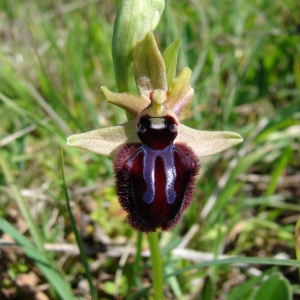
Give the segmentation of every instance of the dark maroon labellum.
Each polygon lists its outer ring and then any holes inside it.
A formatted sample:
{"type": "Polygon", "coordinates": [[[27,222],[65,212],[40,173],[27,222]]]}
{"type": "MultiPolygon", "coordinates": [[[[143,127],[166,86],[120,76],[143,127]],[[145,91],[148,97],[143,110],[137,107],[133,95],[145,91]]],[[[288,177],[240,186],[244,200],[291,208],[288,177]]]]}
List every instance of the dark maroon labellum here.
{"type": "Polygon", "coordinates": [[[117,154],[114,160],[117,194],[121,205],[128,214],[128,219],[131,226],[138,231],[145,232],[151,232],[157,229],[166,230],[172,229],[179,221],[183,212],[192,202],[195,186],[195,178],[200,168],[197,158],[192,149],[186,145],[181,143],[177,143],[173,144],[173,140],[176,138],[178,129],[178,121],[171,115],[166,115],[162,117],[152,117],[146,114],[141,116],[137,123],[137,133],[142,143],[130,143],[122,147],[117,154]]]}

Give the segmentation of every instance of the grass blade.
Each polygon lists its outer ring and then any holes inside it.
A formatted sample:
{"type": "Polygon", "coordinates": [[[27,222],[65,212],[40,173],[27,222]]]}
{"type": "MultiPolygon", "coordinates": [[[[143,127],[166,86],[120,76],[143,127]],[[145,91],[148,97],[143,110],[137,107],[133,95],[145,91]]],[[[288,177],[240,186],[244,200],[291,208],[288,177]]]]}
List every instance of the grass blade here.
{"type": "MultiPolygon", "coordinates": [[[[299,218],[296,224],[295,229],[295,248],[296,258],[299,263],[300,261],[300,218],[299,218]]],[[[299,278],[300,276],[300,267],[298,267],[298,268],[299,278]]]]}
{"type": "Polygon", "coordinates": [[[26,238],[20,233],[8,222],[4,219],[0,217],[0,229],[10,235],[23,250],[29,258],[31,258],[36,265],[44,275],[52,286],[61,299],[69,300],[74,299],[70,286],[66,281],[52,266],[45,254],[38,249],[26,238]]]}
{"type": "Polygon", "coordinates": [[[35,242],[36,245],[40,251],[44,251],[43,244],[43,240],[41,234],[32,217],[31,216],[27,206],[20,192],[15,179],[10,169],[9,165],[3,156],[3,155],[0,151],[0,165],[3,172],[8,185],[10,188],[15,198],[15,200],[18,206],[20,211],[27,223],[28,224],[30,233],[35,242]]]}
{"type": "Polygon", "coordinates": [[[87,257],[85,253],[82,241],[78,230],[76,226],[76,222],[71,209],[70,202],[67,190],[64,173],[64,164],[63,151],[61,148],[61,173],[63,181],[62,187],[64,191],[66,199],[67,204],[67,208],[70,218],[72,229],[75,235],[77,244],[79,248],[80,254],[81,259],[83,264],[86,271],[87,280],[88,280],[90,288],[90,291],[93,296],[93,300],[95,295],[94,286],[92,281],[92,277],[88,264],[87,257]]]}
{"type": "Polygon", "coordinates": [[[251,264],[270,265],[283,266],[300,267],[300,261],[294,260],[281,260],[273,258],[269,258],[249,257],[232,257],[234,258],[229,258],[217,260],[209,261],[183,268],[165,276],[165,278],[168,278],[172,276],[176,276],[188,271],[217,265],[241,264],[251,264]]]}

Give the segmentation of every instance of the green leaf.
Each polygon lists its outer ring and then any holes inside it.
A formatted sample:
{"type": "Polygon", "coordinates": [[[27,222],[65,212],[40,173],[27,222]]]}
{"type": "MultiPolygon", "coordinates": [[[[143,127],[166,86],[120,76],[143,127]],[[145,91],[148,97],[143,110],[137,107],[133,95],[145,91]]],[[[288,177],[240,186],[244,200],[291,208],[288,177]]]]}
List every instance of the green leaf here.
{"type": "Polygon", "coordinates": [[[152,90],[159,89],[167,91],[168,87],[166,69],[163,58],[157,45],[153,33],[148,33],[143,39],[137,42],[134,49],[133,60],[133,64],[134,74],[136,82],[140,95],[148,99],[152,90]]]}
{"type": "Polygon", "coordinates": [[[128,86],[128,74],[132,59],[133,50],[136,42],[144,36],[148,32],[154,31],[159,22],[159,21],[164,9],[165,1],[161,0],[123,0],[118,11],[114,27],[112,46],[112,53],[114,65],[116,82],[119,92],[124,92],[129,91],[128,86]]]}
{"type": "Polygon", "coordinates": [[[206,276],[204,283],[204,285],[201,294],[202,298],[201,299],[205,300],[209,300],[214,298],[214,289],[212,281],[210,277],[211,276],[206,276]]]}
{"type": "Polygon", "coordinates": [[[115,288],[115,283],[112,281],[107,281],[103,284],[103,288],[104,292],[110,295],[114,295],[115,294],[116,286],[115,288]]]}
{"type": "Polygon", "coordinates": [[[284,276],[280,273],[276,273],[271,275],[268,279],[264,281],[258,290],[254,292],[254,294],[251,298],[251,299],[256,300],[274,300],[272,299],[281,300],[288,300],[292,299],[291,287],[290,284],[287,279],[283,277],[284,276]]]}
{"type": "Polygon", "coordinates": [[[180,43],[180,39],[178,38],[177,38],[167,47],[163,53],[163,57],[166,67],[167,78],[168,84],[168,88],[172,84],[176,76],[176,72],[177,66],[178,55],[180,43]]]}
{"type": "Polygon", "coordinates": [[[262,277],[264,276],[258,276],[249,279],[242,284],[235,287],[229,292],[226,298],[226,300],[233,300],[248,299],[249,295],[253,292],[253,289],[262,281],[262,277]]]}

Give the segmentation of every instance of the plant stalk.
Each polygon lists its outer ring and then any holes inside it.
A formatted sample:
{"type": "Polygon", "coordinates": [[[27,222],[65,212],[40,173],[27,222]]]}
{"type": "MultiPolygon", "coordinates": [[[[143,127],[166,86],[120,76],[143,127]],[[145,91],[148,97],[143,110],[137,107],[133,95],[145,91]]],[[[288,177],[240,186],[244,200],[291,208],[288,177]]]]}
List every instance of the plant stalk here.
{"type": "Polygon", "coordinates": [[[159,243],[158,233],[156,232],[152,232],[147,235],[150,248],[151,257],[152,269],[152,277],[154,292],[154,299],[157,300],[164,299],[163,292],[163,280],[162,263],[160,254],[159,243]]]}

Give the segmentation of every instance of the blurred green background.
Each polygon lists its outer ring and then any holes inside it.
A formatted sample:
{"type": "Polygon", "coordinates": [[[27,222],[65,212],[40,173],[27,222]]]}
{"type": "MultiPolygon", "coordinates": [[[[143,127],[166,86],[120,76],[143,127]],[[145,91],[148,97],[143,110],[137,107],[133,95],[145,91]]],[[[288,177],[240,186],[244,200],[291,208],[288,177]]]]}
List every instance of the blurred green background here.
{"type": "MultiPolygon", "coordinates": [[[[124,111],[105,102],[99,91],[102,85],[116,92],[111,52],[113,24],[120,1],[1,0],[0,5],[0,245],[0,286],[2,299],[69,299],[64,292],[58,293],[53,283],[38,264],[37,249],[49,263],[46,273],[56,270],[64,279],[60,282],[69,287],[76,299],[91,299],[85,271],[80,260],[67,209],[60,167],[60,148],[64,150],[66,179],[73,213],[87,252],[92,277],[99,299],[147,299],[151,293],[147,288],[151,282],[151,277],[145,236],[138,235],[127,225],[126,216],[119,206],[114,189],[112,163],[110,159],[66,146],[66,137],[71,134],[119,124],[127,120],[124,111]],[[11,237],[18,241],[19,246],[15,245],[11,237]]],[[[236,131],[244,137],[244,144],[202,161],[202,170],[193,204],[186,212],[182,221],[172,232],[160,233],[165,274],[214,258],[233,255],[295,259],[295,225],[299,217],[300,175],[300,2],[289,0],[224,1],[167,0],[164,13],[155,34],[159,46],[162,51],[176,38],[181,38],[178,72],[187,65],[193,72],[191,83],[195,90],[195,98],[190,117],[184,124],[198,129],[236,131]]],[[[167,279],[165,283],[165,294],[168,299],[291,299],[300,299],[298,268],[242,264],[233,266],[226,265],[195,269],[167,279]]],[[[132,80],[131,89],[136,89],[132,80]]]]}

